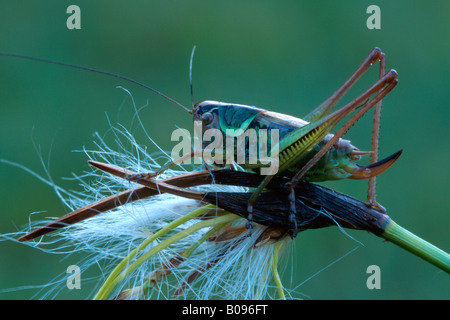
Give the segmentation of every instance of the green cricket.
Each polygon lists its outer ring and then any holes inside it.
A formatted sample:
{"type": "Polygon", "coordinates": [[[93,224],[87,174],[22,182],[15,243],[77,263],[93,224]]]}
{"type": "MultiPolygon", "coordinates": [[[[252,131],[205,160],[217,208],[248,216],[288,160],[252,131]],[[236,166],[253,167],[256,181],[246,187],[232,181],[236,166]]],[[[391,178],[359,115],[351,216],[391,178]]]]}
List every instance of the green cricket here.
{"type": "MultiPolygon", "coordinates": [[[[270,181],[275,176],[291,178],[286,187],[289,194],[287,201],[291,204],[290,220],[292,224],[292,237],[297,235],[297,225],[295,217],[295,187],[301,179],[312,182],[345,179],[370,179],[367,200],[368,204],[382,212],[386,212],[384,208],[376,202],[375,185],[375,177],[394,164],[401,154],[401,150],[378,162],[378,140],[382,99],[394,88],[398,81],[396,70],[391,70],[386,73],[386,55],[378,48],[374,48],[347,81],[326,100],[302,119],[250,106],[212,101],[202,101],[193,105],[192,74],[190,76],[192,111],[173,99],[154,89],[129,78],[108,72],[80,66],[44,59],[14,54],[0,54],[4,56],[9,56],[62,65],[116,77],[144,87],[177,105],[192,115],[194,120],[202,123],[202,133],[209,129],[219,130],[225,135],[226,129],[236,129],[275,130],[279,131],[278,156],[279,162],[276,174],[266,176],[254,192],[248,203],[247,228],[251,230],[253,205],[270,181]],[[361,151],[346,140],[341,138],[353,124],[375,105],[375,114],[373,128],[372,151],[361,151]],[[379,79],[368,89],[352,101],[334,112],[333,108],[358,79],[378,60],[380,65],[379,79]],[[343,126],[336,134],[330,134],[331,130],[344,118],[357,109],[359,109],[343,126]],[[371,154],[371,164],[363,166],[354,163],[366,154],[371,154]]],[[[187,158],[197,155],[195,151],[165,165],[155,173],[138,174],[130,178],[131,181],[141,177],[154,177],[187,158]]],[[[257,173],[265,165],[245,163],[243,168],[257,173]]],[[[195,46],[191,56],[190,72],[192,72],[192,62],[195,46]]],[[[249,149],[248,143],[244,148],[249,149]]]]}
{"type": "MultiPolygon", "coordinates": [[[[269,131],[278,130],[279,136],[278,148],[279,152],[278,172],[268,175],[255,190],[248,204],[247,228],[252,229],[252,212],[254,203],[274,176],[291,178],[286,187],[289,194],[288,199],[291,205],[292,237],[297,235],[297,226],[295,217],[294,190],[297,183],[302,180],[313,182],[344,179],[370,179],[367,203],[385,213],[384,208],[376,202],[375,187],[375,177],[394,164],[401,154],[401,150],[382,160],[377,162],[381,101],[397,84],[397,74],[395,70],[386,71],[385,54],[378,48],[374,48],[363,62],[344,84],[331,96],[302,119],[250,106],[212,101],[203,101],[193,105],[193,111],[183,108],[193,115],[194,121],[201,121],[203,134],[210,129],[220,130],[225,136],[226,129],[253,129],[257,131],[263,129],[269,131]],[[376,108],[371,151],[361,151],[348,141],[341,138],[346,131],[374,105],[376,108]],[[341,98],[364,73],[372,65],[379,60],[380,63],[380,77],[372,86],[355,99],[333,113],[334,107],[341,98]],[[360,110],[350,118],[336,134],[330,134],[331,130],[344,118],[356,109],[360,110]],[[353,160],[359,160],[364,154],[372,154],[371,164],[363,166],[356,164],[353,160]]],[[[129,178],[132,180],[143,176],[154,177],[176,164],[199,154],[195,151],[183,156],[175,162],[171,161],[155,173],[141,174],[129,178]]],[[[259,173],[264,164],[252,164],[245,162],[243,168],[259,173]]],[[[203,149],[208,144],[203,140],[203,149]]],[[[246,152],[251,146],[247,142],[246,152]]],[[[234,152],[240,148],[235,144],[234,152]]]]}
{"type": "MultiPolygon", "coordinates": [[[[227,129],[279,130],[278,151],[278,169],[276,173],[262,177],[246,201],[247,221],[246,227],[251,232],[254,206],[273,178],[287,180],[283,187],[287,192],[288,216],[291,236],[296,237],[298,230],[298,220],[296,214],[296,186],[302,181],[314,182],[330,180],[351,179],[369,179],[368,193],[366,203],[367,209],[374,210],[384,215],[386,211],[376,200],[376,176],[384,172],[395,163],[401,154],[401,150],[378,162],[378,144],[381,108],[383,99],[398,83],[396,70],[386,71],[386,55],[378,48],[374,48],[347,81],[327,99],[302,119],[250,106],[212,101],[202,101],[196,104],[192,103],[192,111],[173,99],[150,87],[126,77],[99,70],[49,60],[14,54],[0,53],[0,56],[10,56],[57,64],[116,77],[146,88],[179,106],[192,115],[194,121],[201,121],[203,133],[209,129],[219,130],[225,136],[227,129]],[[372,151],[361,151],[342,137],[355,122],[375,106],[375,114],[373,124],[372,151]],[[374,84],[353,100],[335,111],[332,111],[338,102],[364,73],[376,62],[379,62],[379,78],[374,84]],[[370,165],[360,165],[354,162],[367,154],[371,155],[370,165]],[[335,134],[330,133],[346,116],[351,116],[335,134]]],[[[158,171],[151,173],[134,173],[123,175],[123,170],[113,170],[123,178],[141,183],[143,187],[127,190],[119,194],[111,196],[74,211],[40,228],[36,229],[21,237],[18,241],[27,241],[112,209],[128,201],[134,201],[152,196],[161,191],[201,200],[204,195],[184,188],[213,182],[202,173],[192,173],[187,176],[189,183],[173,180],[173,186],[170,179],[157,182],[153,179],[164,171],[190,157],[198,157],[195,151],[161,167],[158,171]]],[[[450,255],[401,227],[389,218],[379,235],[413,253],[449,273],[450,269],[450,255]]],[[[265,164],[245,163],[242,167],[247,171],[259,173],[265,164]]],[[[109,173],[101,164],[90,162],[94,166],[109,173]]],[[[251,184],[242,182],[243,187],[251,184]]],[[[192,94],[192,75],[191,77],[191,98],[192,94]]]]}

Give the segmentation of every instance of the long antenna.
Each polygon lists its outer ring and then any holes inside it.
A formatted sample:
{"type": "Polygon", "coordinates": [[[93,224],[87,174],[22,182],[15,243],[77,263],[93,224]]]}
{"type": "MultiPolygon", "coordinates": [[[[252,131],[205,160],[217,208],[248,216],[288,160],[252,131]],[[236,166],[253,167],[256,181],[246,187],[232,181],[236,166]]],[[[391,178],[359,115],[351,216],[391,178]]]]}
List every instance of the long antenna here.
{"type": "Polygon", "coordinates": [[[189,77],[190,81],[190,85],[191,99],[192,109],[194,109],[194,104],[193,89],[192,72],[193,59],[196,47],[195,44],[194,46],[191,53],[190,64],[189,77]]]}
{"type": "Polygon", "coordinates": [[[41,62],[49,63],[73,68],[93,72],[110,76],[124,80],[132,83],[142,87],[151,91],[155,93],[169,101],[177,105],[187,111],[187,112],[192,114],[192,111],[187,108],[175,100],[156,90],[144,84],[130,78],[117,74],[88,67],[81,66],[52,60],[34,57],[25,55],[8,53],[0,53],[0,56],[5,56],[10,57],[21,58],[41,62]]]}

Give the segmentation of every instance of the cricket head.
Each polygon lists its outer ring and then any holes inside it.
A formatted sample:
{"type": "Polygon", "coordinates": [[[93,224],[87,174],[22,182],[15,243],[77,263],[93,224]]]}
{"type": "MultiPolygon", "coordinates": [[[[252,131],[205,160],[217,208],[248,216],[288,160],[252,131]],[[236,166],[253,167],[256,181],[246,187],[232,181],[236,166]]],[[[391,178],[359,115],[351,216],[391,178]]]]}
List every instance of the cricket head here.
{"type": "Polygon", "coordinates": [[[215,101],[201,101],[196,104],[193,108],[192,114],[194,123],[197,122],[201,123],[203,132],[208,129],[213,128],[220,129],[219,114],[219,108],[222,108],[223,103],[215,101]]]}
{"type": "Polygon", "coordinates": [[[227,133],[227,129],[237,130],[240,129],[244,132],[250,126],[252,122],[259,114],[265,110],[254,107],[244,105],[236,104],[205,100],[195,104],[192,114],[194,122],[199,121],[202,127],[202,133],[209,129],[215,129],[219,130],[223,133],[227,133]]]}

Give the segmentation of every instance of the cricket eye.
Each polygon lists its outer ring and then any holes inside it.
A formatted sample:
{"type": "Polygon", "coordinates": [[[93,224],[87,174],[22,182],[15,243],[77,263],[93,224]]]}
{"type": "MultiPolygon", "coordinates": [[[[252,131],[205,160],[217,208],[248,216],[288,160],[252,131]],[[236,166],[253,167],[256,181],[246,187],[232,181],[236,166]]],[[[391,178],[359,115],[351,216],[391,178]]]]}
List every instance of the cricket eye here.
{"type": "Polygon", "coordinates": [[[213,115],[209,112],[207,112],[202,115],[202,121],[204,125],[207,125],[211,123],[213,119],[213,115]]]}

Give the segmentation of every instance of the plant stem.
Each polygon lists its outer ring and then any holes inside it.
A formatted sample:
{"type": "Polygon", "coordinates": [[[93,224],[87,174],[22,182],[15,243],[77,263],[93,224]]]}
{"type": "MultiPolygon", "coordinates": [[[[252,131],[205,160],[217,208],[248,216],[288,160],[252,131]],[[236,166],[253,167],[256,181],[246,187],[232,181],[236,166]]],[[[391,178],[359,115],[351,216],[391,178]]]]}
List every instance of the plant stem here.
{"type": "Polygon", "coordinates": [[[162,250],[174,243],[191,234],[192,234],[201,229],[207,227],[217,224],[231,221],[240,217],[232,214],[227,214],[227,215],[212,219],[205,220],[195,224],[188,228],[175,234],[162,242],[148,251],[140,257],[130,265],[120,274],[104,284],[102,288],[96,296],[95,299],[105,299],[116,285],[138,267],[147,260],[162,250]]]}
{"type": "Polygon", "coordinates": [[[278,258],[279,252],[283,244],[283,241],[279,241],[274,244],[273,249],[273,255],[272,272],[275,282],[280,299],[285,300],[287,300],[286,299],[280,277],[277,269],[278,263],[278,258]]]}
{"type": "MultiPolygon", "coordinates": [[[[180,258],[185,259],[189,258],[194,251],[204,242],[212,235],[222,228],[226,225],[226,223],[222,223],[217,225],[212,228],[206,233],[190,247],[179,254],[180,258]]],[[[148,280],[146,280],[142,286],[144,294],[145,294],[150,290],[152,289],[154,284],[159,280],[157,279],[152,279],[151,275],[148,280]]],[[[164,274],[164,277],[168,275],[164,274]]]]}
{"type": "Polygon", "coordinates": [[[430,263],[436,266],[446,272],[450,274],[450,256],[449,254],[410,232],[396,223],[392,220],[390,220],[381,236],[430,263]]]}
{"type": "Polygon", "coordinates": [[[115,268],[108,277],[100,289],[94,297],[94,300],[98,300],[105,297],[104,291],[108,288],[111,283],[121,271],[137,254],[155,240],[160,237],[174,229],[176,227],[216,207],[214,206],[208,205],[194,210],[187,215],[183,216],[176,220],[170,223],[160,230],[143,241],[143,243],[129,253],[115,268]]]}

